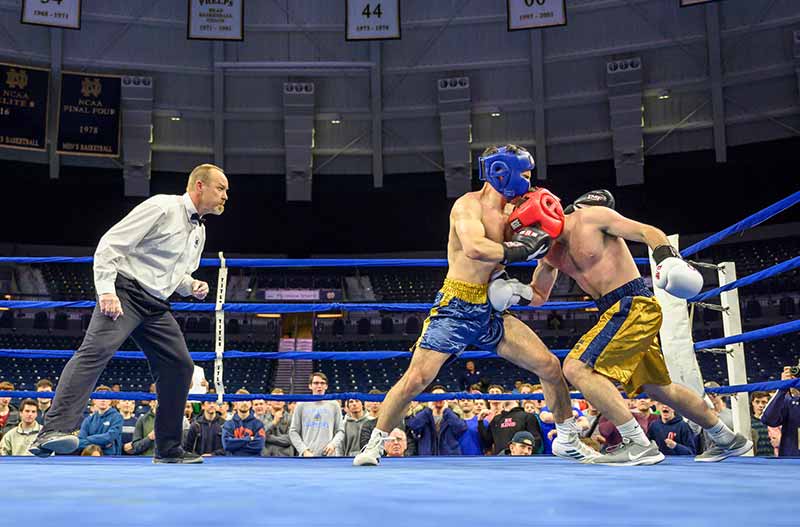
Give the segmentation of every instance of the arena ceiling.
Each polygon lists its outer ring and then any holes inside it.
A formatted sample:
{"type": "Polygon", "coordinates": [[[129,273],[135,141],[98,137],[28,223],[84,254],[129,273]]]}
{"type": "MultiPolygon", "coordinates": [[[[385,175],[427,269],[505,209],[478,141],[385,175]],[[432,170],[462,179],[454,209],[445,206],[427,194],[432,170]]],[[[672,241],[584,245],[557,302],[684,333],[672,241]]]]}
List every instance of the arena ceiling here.
{"type": "MultiPolygon", "coordinates": [[[[184,172],[199,162],[217,161],[230,173],[285,175],[283,82],[314,81],[314,174],[372,174],[379,186],[384,174],[441,171],[444,161],[436,82],[443,78],[468,77],[470,85],[471,152],[474,156],[489,144],[512,142],[534,149],[544,176],[548,165],[608,159],[614,156],[607,63],[633,57],[640,59],[644,155],[712,149],[722,161],[728,146],[800,135],[800,34],[800,3],[796,0],[724,0],[682,9],[676,0],[567,0],[568,25],[540,30],[508,32],[504,0],[401,0],[402,39],[378,42],[346,42],[344,2],[325,0],[248,0],[245,4],[245,39],[241,42],[211,42],[186,39],[186,0],[83,1],[82,27],[78,32],[20,24],[20,0],[0,0],[0,60],[63,70],[152,76],[154,84],[152,170],[184,172]]],[[[1,158],[48,163],[48,154],[1,150],[1,158]]],[[[115,166],[110,160],[62,156],[61,164],[115,166]]]]}

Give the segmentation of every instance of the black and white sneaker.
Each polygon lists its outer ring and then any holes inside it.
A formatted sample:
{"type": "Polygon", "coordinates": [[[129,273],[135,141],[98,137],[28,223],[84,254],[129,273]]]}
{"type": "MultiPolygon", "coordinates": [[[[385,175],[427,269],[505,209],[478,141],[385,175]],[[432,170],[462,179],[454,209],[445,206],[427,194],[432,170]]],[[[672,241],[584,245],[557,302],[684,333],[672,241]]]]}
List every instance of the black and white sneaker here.
{"type": "Polygon", "coordinates": [[[53,453],[60,454],[69,454],[74,452],[78,449],[79,443],[79,438],[74,434],[55,431],[51,431],[39,435],[29,448],[29,452],[36,456],[44,458],[50,457],[53,453]]]}
{"type": "Polygon", "coordinates": [[[568,459],[582,463],[590,463],[601,455],[600,453],[582,442],[578,436],[575,435],[567,441],[559,441],[558,435],[552,444],[552,451],[554,455],[561,458],[568,459]]]}
{"type": "Polygon", "coordinates": [[[182,450],[179,455],[172,457],[168,457],[154,456],[153,461],[154,464],[199,464],[204,462],[203,457],[192,452],[188,452],[182,450]]]}

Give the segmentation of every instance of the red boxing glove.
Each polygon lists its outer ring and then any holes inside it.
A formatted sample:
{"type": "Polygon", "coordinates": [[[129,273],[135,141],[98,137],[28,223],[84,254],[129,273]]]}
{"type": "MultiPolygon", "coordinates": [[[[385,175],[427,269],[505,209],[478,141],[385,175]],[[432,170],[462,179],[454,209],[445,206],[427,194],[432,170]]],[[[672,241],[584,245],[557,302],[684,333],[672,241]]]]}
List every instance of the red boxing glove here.
{"type": "Polygon", "coordinates": [[[546,233],[554,240],[560,235],[563,229],[565,215],[558,198],[549,191],[543,188],[537,188],[533,191],[525,194],[508,219],[509,225],[515,233],[526,227],[537,227],[546,233]]]}

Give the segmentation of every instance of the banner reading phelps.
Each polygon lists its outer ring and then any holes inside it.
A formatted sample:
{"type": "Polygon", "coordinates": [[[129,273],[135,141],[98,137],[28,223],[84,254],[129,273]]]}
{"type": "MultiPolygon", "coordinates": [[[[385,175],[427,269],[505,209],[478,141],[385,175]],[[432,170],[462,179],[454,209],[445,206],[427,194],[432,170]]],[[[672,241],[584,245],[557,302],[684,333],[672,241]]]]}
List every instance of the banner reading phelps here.
{"type": "Polygon", "coordinates": [[[8,64],[0,64],[0,114],[0,147],[27,149],[42,151],[46,150],[47,122],[47,110],[49,87],[49,70],[8,64]]]}
{"type": "Polygon", "coordinates": [[[62,73],[61,100],[59,112],[58,152],[63,154],[119,157],[120,130],[121,77],[92,74],[62,73]]]}

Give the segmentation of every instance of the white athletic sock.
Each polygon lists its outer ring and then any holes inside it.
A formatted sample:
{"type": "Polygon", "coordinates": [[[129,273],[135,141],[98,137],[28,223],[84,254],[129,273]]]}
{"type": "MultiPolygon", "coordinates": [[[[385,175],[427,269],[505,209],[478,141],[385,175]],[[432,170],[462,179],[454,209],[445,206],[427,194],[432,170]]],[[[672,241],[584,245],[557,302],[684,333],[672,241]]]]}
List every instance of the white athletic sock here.
{"type": "Polygon", "coordinates": [[[571,417],[561,423],[556,423],[555,425],[557,432],[556,440],[565,443],[570,441],[578,435],[578,428],[574,417],[571,417]]]}
{"type": "Polygon", "coordinates": [[[704,429],[716,444],[721,445],[728,445],[734,441],[735,437],[735,433],[728,428],[721,420],[718,420],[717,424],[712,427],[704,429]]]}
{"type": "Polygon", "coordinates": [[[389,433],[381,430],[376,427],[377,428],[374,428],[371,434],[370,440],[374,439],[374,438],[378,437],[382,440],[383,440],[389,436],[389,433]]]}
{"type": "Polygon", "coordinates": [[[623,438],[627,438],[632,441],[642,446],[648,446],[650,442],[643,430],[634,417],[627,422],[617,426],[617,428],[623,438]]]}

